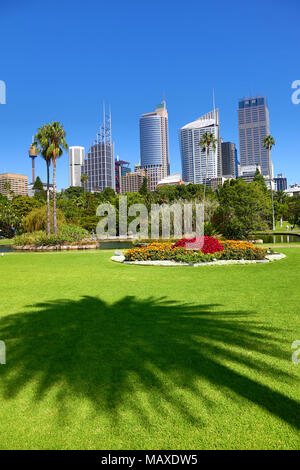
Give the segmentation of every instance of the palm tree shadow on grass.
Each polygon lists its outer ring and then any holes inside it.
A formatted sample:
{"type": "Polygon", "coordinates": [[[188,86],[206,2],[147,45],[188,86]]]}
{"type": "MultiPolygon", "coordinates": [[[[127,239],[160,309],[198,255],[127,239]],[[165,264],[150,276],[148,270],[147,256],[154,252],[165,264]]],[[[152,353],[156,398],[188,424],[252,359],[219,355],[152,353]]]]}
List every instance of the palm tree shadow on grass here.
{"type": "Polygon", "coordinates": [[[56,389],[58,405],[63,408],[71,393],[87,398],[97,411],[104,410],[116,422],[124,402],[146,422],[149,416],[136,396],[136,389],[147,390],[153,411],[164,413],[164,405],[159,411],[157,397],[181,413],[183,418],[194,423],[200,421],[201,403],[207,406],[213,406],[214,402],[201,391],[200,378],[225,393],[233,393],[248,400],[273,414],[296,428],[300,427],[297,415],[299,403],[264,384],[238,372],[233,364],[280,379],[289,380],[295,379],[275,366],[276,360],[286,358],[280,343],[280,331],[255,321],[255,316],[244,312],[221,312],[216,305],[196,305],[183,304],[152,298],[141,300],[134,297],[126,297],[110,305],[99,298],[86,296],[78,300],[59,300],[30,306],[30,312],[7,316],[1,320],[0,338],[5,340],[7,348],[7,365],[0,370],[4,398],[9,399],[22,392],[25,386],[36,379],[37,385],[35,400],[40,401],[50,389],[56,389]],[[183,389],[191,393],[200,402],[198,411],[188,405],[176,391],[183,389]]]}

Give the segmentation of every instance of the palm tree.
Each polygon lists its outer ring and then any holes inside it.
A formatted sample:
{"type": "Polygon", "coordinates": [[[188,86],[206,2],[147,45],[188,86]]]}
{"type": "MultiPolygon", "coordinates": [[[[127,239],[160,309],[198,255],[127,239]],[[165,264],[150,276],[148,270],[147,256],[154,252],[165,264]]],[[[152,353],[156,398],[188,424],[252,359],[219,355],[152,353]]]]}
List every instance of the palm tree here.
{"type": "Polygon", "coordinates": [[[204,187],[203,200],[205,204],[205,202],[206,188],[208,176],[208,161],[210,146],[214,152],[216,151],[216,147],[217,139],[215,139],[215,137],[213,133],[209,132],[205,132],[202,136],[200,141],[198,145],[202,147],[202,152],[206,152],[206,174],[204,183],[204,187]]]}
{"type": "Polygon", "coordinates": [[[51,157],[48,153],[49,144],[48,131],[48,125],[44,125],[40,128],[39,128],[35,136],[35,141],[32,145],[36,147],[37,153],[40,153],[43,159],[45,160],[47,169],[47,235],[49,235],[51,231],[50,214],[50,174],[49,170],[51,163],[51,157]]]}
{"type": "MultiPolygon", "coordinates": [[[[271,160],[270,155],[268,159],[269,163],[269,174],[271,189],[272,210],[272,217],[273,231],[276,229],[275,218],[274,204],[273,187],[273,180],[272,175],[270,162],[271,160]]],[[[270,135],[269,135],[264,138],[263,145],[263,147],[270,152],[272,148],[275,144],[275,142],[274,138],[270,135]]]]}
{"type": "Polygon", "coordinates": [[[53,226],[54,234],[57,235],[56,207],[56,160],[62,155],[64,150],[68,151],[68,146],[65,140],[66,134],[64,130],[63,125],[55,121],[51,124],[47,124],[47,131],[49,142],[49,147],[46,155],[51,156],[53,167],[53,226]]]}
{"type": "Polygon", "coordinates": [[[83,185],[85,191],[85,186],[87,183],[88,179],[88,175],[84,174],[82,174],[81,177],[81,182],[83,185]]]}

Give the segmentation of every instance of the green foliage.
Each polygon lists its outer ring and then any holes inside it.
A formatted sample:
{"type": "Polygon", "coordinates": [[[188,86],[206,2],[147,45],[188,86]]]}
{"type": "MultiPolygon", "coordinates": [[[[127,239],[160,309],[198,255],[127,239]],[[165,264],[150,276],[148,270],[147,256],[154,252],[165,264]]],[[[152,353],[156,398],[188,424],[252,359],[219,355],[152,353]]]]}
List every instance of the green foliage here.
{"type": "Polygon", "coordinates": [[[25,233],[15,237],[14,240],[14,246],[33,246],[37,247],[44,246],[52,246],[61,245],[67,243],[71,244],[80,242],[85,239],[89,237],[89,233],[81,227],[74,225],[60,225],[59,231],[57,235],[52,234],[48,235],[43,231],[38,231],[25,233]]]}
{"type": "Polygon", "coordinates": [[[83,187],[77,187],[73,186],[68,188],[62,193],[63,197],[70,199],[72,199],[76,197],[79,197],[83,195],[84,191],[83,187]]]}
{"type": "Polygon", "coordinates": [[[101,194],[104,200],[108,200],[108,201],[114,198],[115,198],[116,194],[114,190],[112,188],[108,187],[101,192],[101,194]]]}
{"type": "Polygon", "coordinates": [[[0,235],[9,238],[13,237],[18,231],[20,229],[21,219],[20,215],[17,215],[16,211],[14,210],[12,201],[7,198],[0,193],[0,235]]]}
{"type": "Polygon", "coordinates": [[[146,176],[143,178],[143,182],[142,185],[139,190],[139,194],[144,195],[142,196],[146,196],[148,192],[148,180],[146,176]]]}
{"type": "Polygon", "coordinates": [[[268,190],[265,180],[265,179],[261,173],[260,172],[258,168],[257,167],[253,180],[253,182],[257,182],[255,183],[260,184],[263,190],[266,191],[268,190]]]}
{"type": "Polygon", "coordinates": [[[77,225],[71,224],[65,224],[67,225],[62,225],[59,229],[59,236],[65,240],[66,241],[80,241],[89,236],[89,232],[85,229],[77,225]]]}
{"type": "Polygon", "coordinates": [[[39,176],[37,176],[33,186],[33,189],[37,191],[43,191],[43,184],[39,176]]]}
{"type": "Polygon", "coordinates": [[[300,225],[300,199],[298,198],[292,198],[292,199],[289,205],[288,216],[288,221],[293,225],[300,225]]]}
{"type": "Polygon", "coordinates": [[[267,230],[271,219],[271,200],[268,192],[265,192],[260,183],[254,182],[250,184],[240,179],[225,182],[223,186],[218,191],[218,197],[220,205],[216,211],[213,218],[213,222],[217,230],[225,237],[231,239],[244,239],[248,237],[251,232],[258,230],[267,230]]]}
{"type": "Polygon", "coordinates": [[[35,198],[31,198],[27,196],[24,196],[20,195],[15,197],[14,198],[12,202],[12,209],[16,215],[16,216],[21,218],[24,217],[34,209],[43,206],[42,202],[35,198]]]}
{"type": "MultiPolygon", "coordinates": [[[[33,232],[42,230],[46,230],[47,226],[47,210],[46,206],[34,209],[23,219],[22,223],[25,231],[28,232],[33,232]]],[[[58,226],[65,223],[65,217],[63,213],[59,210],[57,210],[57,218],[58,226]]],[[[50,213],[52,216],[53,211],[51,207],[50,213]]]]}

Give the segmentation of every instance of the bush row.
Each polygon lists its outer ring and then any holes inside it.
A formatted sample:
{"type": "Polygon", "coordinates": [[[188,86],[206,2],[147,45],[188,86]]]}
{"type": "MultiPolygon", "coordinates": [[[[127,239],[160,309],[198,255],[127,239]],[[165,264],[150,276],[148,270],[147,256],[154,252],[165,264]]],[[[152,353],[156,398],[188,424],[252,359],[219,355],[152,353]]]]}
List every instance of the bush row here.
{"type": "Polygon", "coordinates": [[[61,245],[65,243],[77,243],[89,237],[89,232],[81,227],[75,225],[69,224],[71,225],[62,225],[59,229],[59,231],[57,235],[52,234],[48,235],[43,231],[37,231],[29,233],[25,233],[14,238],[14,246],[25,246],[29,245],[37,247],[44,246],[50,246],[61,245]]]}

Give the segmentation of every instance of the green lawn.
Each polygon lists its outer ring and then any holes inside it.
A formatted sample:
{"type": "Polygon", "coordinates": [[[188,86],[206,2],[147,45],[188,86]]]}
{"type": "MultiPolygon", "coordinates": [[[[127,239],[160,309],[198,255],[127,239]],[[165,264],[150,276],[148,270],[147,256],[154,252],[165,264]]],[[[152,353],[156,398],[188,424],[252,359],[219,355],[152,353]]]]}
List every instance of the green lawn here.
{"type": "Polygon", "coordinates": [[[1,286],[0,339],[7,343],[7,365],[0,365],[0,449],[15,449],[224,449],[300,449],[300,367],[291,362],[291,343],[300,338],[300,248],[285,249],[288,259],[270,264],[203,267],[162,267],[121,265],[110,262],[110,252],[29,254],[6,254],[0,257],[1,286]]]}
{"type": "Polygon", "coordinates": [[[0,245],[3,244],[13,244],[13,240],[11,239],[0,239],[0,245]]]}
{"type": "Polygon", "coordinates": [[[262,233],[289,233],[287,234],[299,233],[300,231],[300,227],[297,225],[295,225],[293,231],[291,231],[291,224],[287,221],[283,221],[282,227],[280,227],[280,221],[276,221],[276,227],[275,231],[271,230],[259,231],[256,232],[257,234],[262,233]],[[289,230],[287,230],[287,225],[289,228],[289,230]]]}

